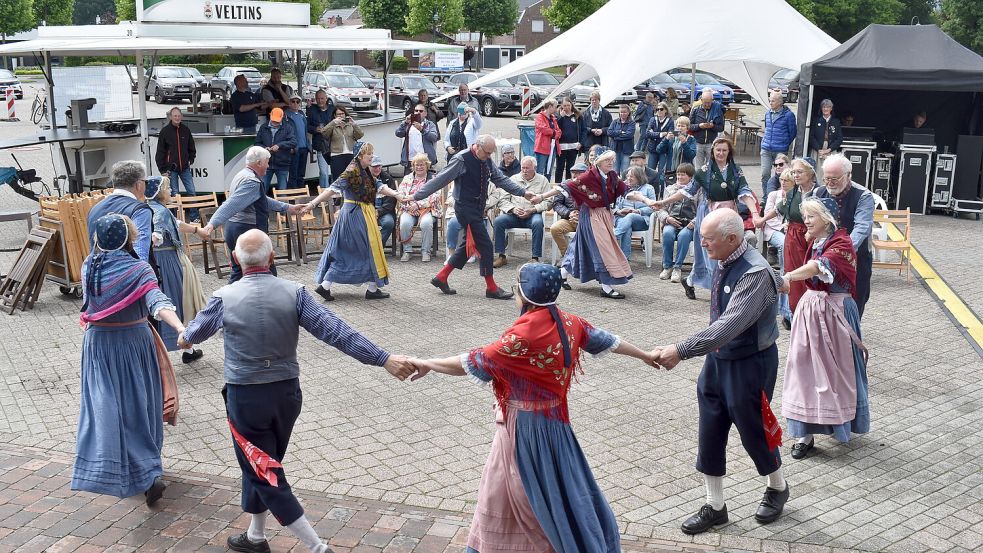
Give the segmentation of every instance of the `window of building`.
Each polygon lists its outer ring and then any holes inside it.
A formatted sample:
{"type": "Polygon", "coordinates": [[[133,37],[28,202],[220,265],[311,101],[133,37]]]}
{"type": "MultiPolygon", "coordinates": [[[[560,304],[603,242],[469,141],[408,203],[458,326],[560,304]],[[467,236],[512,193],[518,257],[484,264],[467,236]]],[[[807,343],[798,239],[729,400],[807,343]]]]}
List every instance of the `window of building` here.
{"type": "Polygon", "coordinates": [[[544,33],[544,20],[531,20],[531,31],[534,33],[544,33]]]}

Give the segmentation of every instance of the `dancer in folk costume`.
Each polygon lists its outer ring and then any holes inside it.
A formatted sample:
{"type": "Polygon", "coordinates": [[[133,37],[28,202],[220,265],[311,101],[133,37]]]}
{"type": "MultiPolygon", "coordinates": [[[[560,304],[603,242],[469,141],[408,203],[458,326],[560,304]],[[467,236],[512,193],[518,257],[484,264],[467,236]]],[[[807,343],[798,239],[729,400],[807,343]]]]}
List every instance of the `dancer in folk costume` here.
{"type": "Polygon", "coordinates": [[[164,322],[178,333],[183,332],[184,325],[176,314],[176,308],[160,289],[152,267],[137,257],[134,246],[139,231],[130,219],[117,213],[97,219],[93,225],[93,250],[83,264],[84,301],[80,320],[86,327],[82,345],[80,411],[77,434],[76,454],[71,489],[124,497],[144,492],[148,506],[160,499],[165,488],[161,458],[164,422],[176,424],[178,402],[174,374],[162,341],[148,320],[148,315],[164,322]]]}
{"type": "Polygon", "coordinates": [[[794,459],[803,459],[814,446],[814,434],[832,435],[839,442],[848,442],[852,433],[867,433],[870,427],[870,417],[866,368],[867,351],[861,341],[860,316],[856,301],[858,256],[846,228],[836,228],[840,216],[837,202],[829,197],[805,199],[800,205],[806,231],[805,238],[812,244],[800,267],[784,275],[784,291],[790,290],[789,282],[804,281],[807,290],[799,301],[792,325],[783,389],[782,412],[787,419],[788,432],[798,440],[792,447],[791,454],[794,459]]]}
{"type": "Polygon", "coordinates": [[[374,155],[374,146],[367,142],[357,149],[353,162],[329,188],[322,192],[304,208],[308,212],[320,203],[338,195],[343,195],[344,201],[315,275],[315,281],[318,285],[315,291],[327,301],[334,301],[330,288],[333,284],[340,283],[357,285],[366,284],[368,289],[365,293],[365,299],[385,299],[391,295],[380,288],[389,282],[389,271],[378,226],[375,199],[378,194],[391,197],[402,198],[399,194],[374,177],[369,171],[374,155]]]}
{"type": "Polygon", "coordinates": [[[479,484],[478,501],[468,539],[468,553],[515,552],[620,552],[620,536],[613,512],[595,481],[589,465],[571,427],[567,401],[568,389],[579,371],[582,350],[597,355],[609,351],[641,359],[652,365],[652,353],[647,353],[576,316],[560,310],[556,304],[562,281],[559,269],[547,264],[529,262],[519,269],[516,301],[522,314],[497,341],[458,356],[424,361],[414,380],[432,370],[455,376],[467,375],[479,383],[491,383],[496,399],[496,434],[479,484]]]}
{"type": "MultiPolygon", "coordinates": [[[[161,286],[166,296],[173,302],[179,319],[185,324],[189,323],[205,304],[205,297],[195,268],[183,250],[181,233],[197,233],[200,227],[177,220],[166,206],[170,203],[171,195],[168,177],[153,176],[146,179],[145,197],[153,212],[153,252],[160,271],[161,286]]],[[[175,351],[179,349],[176,342],[178,334],[170,328],[165,326],[160,329],[160,335],[168,351],[175,351]]],[[[203,354],[201,350],[190,348],[182,350],[182,361],[187,364],[201,358],[203,354]]]]}
{"type": "Polygon", "coordinates": [[[600,153],[586,173],[559,185],[541,197],[545,199],[558,195],[569,196],[573,198],[580,211],[578,227],[561,263],[564,288],[570,289],[566,280],[570,274],[584,283],[596,280],[601,284],[601,296],[614,299],[624,299],[625,295],[612,286],[626,283],[632,276],[631,268],[614,233],[612,206],[617,198],[626,195],[628,188],[614,170],[615,152],[608,150],[600,153]]]}

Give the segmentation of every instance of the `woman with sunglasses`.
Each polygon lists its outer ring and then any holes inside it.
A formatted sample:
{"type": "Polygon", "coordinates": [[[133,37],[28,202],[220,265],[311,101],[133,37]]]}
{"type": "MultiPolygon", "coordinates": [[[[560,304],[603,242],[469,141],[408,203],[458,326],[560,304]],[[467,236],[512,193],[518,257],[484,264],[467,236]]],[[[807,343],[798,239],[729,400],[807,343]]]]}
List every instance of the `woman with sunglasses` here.
{"type": "MultiPolygon", "coordinates": [[[[670,115],[668,105],[664,102],[659,102],[655,110],[654,115],[650,120],[645,130],[645,134],[647,138],[647,146],[648,156],[647,163],[648,167],[661,173],[665,171],[665,161],[663,156],[658,153],[657,148],[662,141],[673,134],[674,124],[673,119],[670,115]]],[[[659,190],[663,189],[664,178],[660,175],[659,190]]]]}

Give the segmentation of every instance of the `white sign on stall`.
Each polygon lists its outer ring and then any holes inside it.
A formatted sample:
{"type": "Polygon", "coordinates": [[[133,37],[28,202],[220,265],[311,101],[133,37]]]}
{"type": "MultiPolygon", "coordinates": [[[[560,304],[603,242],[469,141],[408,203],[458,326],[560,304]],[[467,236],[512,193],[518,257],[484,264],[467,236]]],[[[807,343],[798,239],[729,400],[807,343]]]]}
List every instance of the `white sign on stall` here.
{"type": "Polygon", "coordinates": [[[238,0],[136,0],[137,16],[139,22],[178,23],[204,23],[228,25],[277,25],[308,26],[310,22],[310,5],[306,3],[296,3],[238,0]]]}

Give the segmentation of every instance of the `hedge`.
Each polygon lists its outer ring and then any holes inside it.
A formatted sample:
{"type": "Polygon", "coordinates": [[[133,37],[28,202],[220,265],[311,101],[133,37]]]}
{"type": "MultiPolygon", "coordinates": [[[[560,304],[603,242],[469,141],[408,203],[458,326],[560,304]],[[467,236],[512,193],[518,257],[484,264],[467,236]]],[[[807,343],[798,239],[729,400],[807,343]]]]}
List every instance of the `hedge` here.
{"type": "Polygon", "coordinates": [[[393,56],[391,60],[391,70],[396,72],[405,71],[408,69],[408,61],[406,57],[402,56],[393,56]]]}
{"type": "Polygon", "coordinates": [[[40,69],[34,68],[15,68],[15,74],[18,75],[28,76],[29,75],[41,75],[44,73],[40,69]]]}
{"type": "MultiPolygon", "coordinates": [[[[226,66],[240,66],[253,67],[263,73],[269,73],[271,66],[269,61],[248,60],[243,62],[213,63],[181,64],[174,64],[179,66],[196,68],[200,72],[204,74],[215,74],[222,68],[226,66]]],[[[113,56],[104,56],[100,57],[65,57],[65,67],[92,66],[117,65],[127,64],[132,66],[135,62],[133,57],[113,56]]],[[[145,67],[149,67],[149,60],[145,58],[145,67]]],[[[158,65],[171,65],[164,63],[158,63],[158,65]]]]}

